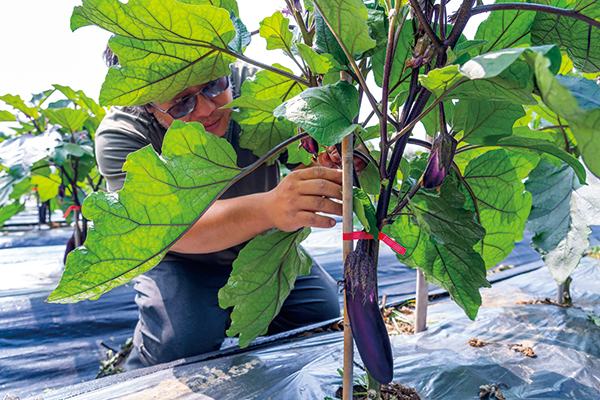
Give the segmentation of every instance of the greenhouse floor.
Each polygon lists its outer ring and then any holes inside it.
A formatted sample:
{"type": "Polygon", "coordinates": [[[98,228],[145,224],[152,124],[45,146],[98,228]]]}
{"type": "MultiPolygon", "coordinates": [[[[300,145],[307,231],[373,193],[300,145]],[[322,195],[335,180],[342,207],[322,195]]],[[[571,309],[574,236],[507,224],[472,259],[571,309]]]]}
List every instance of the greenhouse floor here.
{"type": "MultiPolygon", "coordinates": [[[[68,305],[50,304],[43,302],[60,277],[64,245],[71,232],[61,228],[53,231],[20,231],[15,229],[0,238],[0,271],[4,279],[0,283],[0,393],[8,393],[14,397],[44,400],[69,399],[323,399],[333,396],[342,381],[337,369],[342,367],[342,332],[309,333],[310,327],[272,337],[260,338],[247,349],[239,349],[235,344],[218,352],[94,380],[101,359],[107,358],[101,341],[117,349],[131,335],[137,319],[132,284],[124,285],[102,296],[99,300],[68,305]]],[[[415,335],[391,336],[395,362],[394,380],[419,391],[423,399],[452,400],[477,399],[480,385],[504,383],[502,390],[507,399],[600,399],[600,330],[587,315],[600,315],[600,267],[597,260],[586,257],[572,276],[571,292],[574,308],[565,308],[547,304],[521,304],[517,302],[556,297],[556,285],[538,255],[529,248],[529,234],[503,263],[515,267],[490,275],[494,287],[482,290],[483,304],[475,321],[469,320],[461,309],[445,296],[429,305],[428,331],[415,335]],[[531,347],[537,356],[533,359],[500,344],[476,348],[467,343],[472,339],[531,347]]],[[[414,297],[415,271],[402,266],[389,249],[382,247],[380,263],[380,295],[387,295],[387,304],[398,303],[414,297]]],[[[316,230],[302,245],[338,280],[342,275],[340,229],[339,225],[331,230],[316,230]]],[[[591,238],[593,246],[599,244],[597,228],[591,238]]],[[[442,292],[432,285],[430,293],[442,292]]]]}

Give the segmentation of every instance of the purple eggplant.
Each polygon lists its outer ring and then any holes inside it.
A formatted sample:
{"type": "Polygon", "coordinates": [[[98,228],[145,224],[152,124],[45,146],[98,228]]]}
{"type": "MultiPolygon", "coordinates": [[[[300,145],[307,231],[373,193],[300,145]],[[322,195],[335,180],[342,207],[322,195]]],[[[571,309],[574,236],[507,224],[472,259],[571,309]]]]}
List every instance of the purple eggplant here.
{"type": "Polygon", "coordinates": [[[303,148],[310,154],[314,155],[318,155],[319,151],[319,145],[317,141],[313,138],[309,136],[308,137],[301,139],[299,145],[299,149],[303,148]]]}
{"type": "Polygon", "coordinates": [[[362,248],[360,240],[357,249],[346,256],[344,267],[344,280],[347,311],[353,336],[360,355],[367,370],[375,380],[384,385],[390,383],[393,378],[393,358],[389,336],[378,305],[376,270],[373,260],[362,248]]]}
{"type": "Polygon", "coordinates": [[[443,181],[447,175],[451,167],[457,145],[457,141],[451,136],[447,134],[441,134],[433,143],[428,163],[423,176],[423,187],[426,189],[432,189],[438,187],[443,181]]]}

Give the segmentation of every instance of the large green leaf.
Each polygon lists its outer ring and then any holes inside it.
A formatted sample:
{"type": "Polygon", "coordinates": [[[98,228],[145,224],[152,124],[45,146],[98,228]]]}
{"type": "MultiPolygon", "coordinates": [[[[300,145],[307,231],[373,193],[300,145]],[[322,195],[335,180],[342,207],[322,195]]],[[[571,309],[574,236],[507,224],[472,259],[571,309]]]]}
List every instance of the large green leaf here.
{"type": "Polygon", "coordinates": [[[461,100],[456,105],[453,122],[455,131],[464,131],[461,140],[471,144],[486,145],[493,145],[501,138],[513,135],[513,126],[516,121],[525,115],[523,107],[506,102],[478,101],[473,101],[461,100]]]}
{"type": "Polygon", "coordinates": [[[536,233],[532,240],[532,245],[541,255],[555,280],[559,283],[563,283],[577,266],[589,244],[588,234],[592,232],[588,225],[595,225],[600,224],[600,183],[597,178],[592,175],[588,175],[587,186],[582,186],[578,181],[572,169],[566,165],[559,167],[541,160],[539,165],[532,171],[526,184],[526,189],[533,194],[533,206],[526,228],[536,233]]]}
{"type": "Polygon", "coordinates": [[[15,121],[17,120],[15,115],[8,111],[2,110],[0,110],[0,122],[9,121],[15,121]]]}
{"type": "Polygon", "coordinates": [[[429,74],[420,76],[421,83],[437,97],[439,97],[450,90],[455,84],[459,85],[445,97],[468,100],[489,101],[507,101],[517,105],[530,104],[538,104],[532,95],[534,88],[534,78],[533,69],[519,58],[525,54],[543,54],[548,56],[551,61],[550,66],[554,72],[559,70],[561,62],[560,52],[556,46],[550,46],[527,47],[501,50],[472,58],[461,66],[453,65],[444,68],[432,70],[429,74]]]}
{"type": "Polygon", "coordinates": [[[276,11],[272,16],[266,18],[260,22],[260,36],[266,39],[268,50],[282,49],[291,57],[293,56],[291,48],[291,43],[293,36],[292,32],[289,29],[289,19],[284,17],[280,11],[276,11]]]}
{"type": "Polygon", "coordinates": [[[295,97],[275,109],[274,115],[294,122],[307,132],[321,144],[328,146],[341,142],[342,138],[355,130],[359,125],[352,123],[359,111],[358,100],[358,92],[354,86],[343,80],[333,85],[307,89],[295,97]]]}
{"type": "MultiPolygon", "coordinates": [[[[531,28],[531,40],[533,44],[558,44],[564,49],[576,68],[581,71],[589,73],[600,72],[600,48],[598,44],[600,40],[600,29],[593,27],[586,22],[577,19],[549,13],[537,12],[531,28]]],[[[600,5],[597,0],[581,0],[575,1],[553,0],[552,4],[560,8],[569,8],[593,19],[600,19],[600,5]]]]}
{"type": "Polygon", "coordinates": [[[162,153],[159,157],[150,145],[129,155],[123,170],[128,171],[124,188],[116,193],[97,192],[87,197],[83,205],[83,215],[93,222],[84,245],[69,254],[65,271],[58,286],[47,300],[53,302],[74,302],[85,299],[93,299],[155,266],[162,259],[173,243],[181,237],[199,218],[207,207],[241,171],[236,165],[235,151],[227,141],[205,131],[201,124],[175,121],[165,136],[162,153]]]}
{"type": "MultiPolygon", "coordinates": [[[[242,96],[251,96],[260,100],[266,100],[276,98],[283,102],[299,94],[305,87],[296,81],[292,80],[281,75],[267,70],[261,70],[252,78],[245,80],[241,88],[241,92],[242,96]]],[[[273,67],[280,69],[289,73],[293,72],[279,64],[275,63],[273,67]]]]}
{"type": "Polygon", "coordinates": [[[223,308],[234,307],[231,317],[232,323],[227,332],[228,336],[240,335],[239,346],[244,347],[251,343],[255,338],[267,332],[269,324],[279,312],[285,300],[294,287],[295,280],[299,276],[308,275],[313,261],[304,250],[298,246],[310,234],[310,228],[304,228],[294,232],[285,232],[277,230],[270,231],[263,236],[258,236],[245,246],[233,264],[233,270],[227,284],[219,292],[219,305],[223,308]]]}
{"type": "Polygon", "coordinates": [[[62,108],[58,109],[47,109],[42,112],[49,120],[53,124],[57,124],[61,126],[71,133],[81,130],[85,121],[88,119],[89,115],[85,110],[79,109],[62,108]]]}
{"type": "Polygon", "coordinates": [[[40,197],[40,202],[44,202],[58,195],[59,189],[61,182],[60,176],[53,174],[48,174],[48,176],[42,175],[36,175],[31,177],[31,183],[37,187],[37,192],[40,197]]]}
{"type": "Polygon", "coordinates": [[[264,99],[259,99],[249,96],[241,96],[230,103],[225,107],[240,107],[240,112],[232,112],[231,117],[240,124],[242,131],[240,138],[240,145],[245,148],[252,150],[255,155],[261,157],[274,147],[286,140],[296,135],[297,131],[293,123],[287,120],[280,120],[273,115],[273,111],[283,102],[278,98],[264,99]]]}
{"type": "Polygon", "coordinates": [[[379,233],[377,224],[375,207],[373,205],[368,195],[360,188],[354,187],[353,190],[353,211],[367,232],[374,238],[379,238],[379,233]]]}
{"type": "Polygon", "coordinates": [[[232,11],[230,14],[230,16],[236,30],[236,35],[232,41],[228,45],[229,48],[238,53],[242,54],[245,50],[247,46],[251,43],[251,35],[242,21],[238,18],[236,13],[232,11]]]}
{"type": "Polygon", "coordinates": [[[175,0],[131,0],[126,3],[115,0],[85,0],[82,6],[75,7],[71,20],[71,26],[73,30],[86,25],[93,24],[117,34],[110,41],[110,48],[118,55],[121,66],[110,68],[100,95],[100,104],[105,105],[139,105],[154,101],[162,103],[169,101],[187,87],[198,85],[229,74],[228,65],[236,59],[224,53],[229,52],[228,45],[235,37],[236,32],[228,10],[205,4],[221,4],[218,0],[188,4],[175,0]]]}
{"type": "Polygon", "coordinates": [[[600,154],[600,108],[586,109],[581,108],[576,98],[570,93],[569,89],[559,83],[554,74],[549,67],[549,60],[541,54],[529,56],[529,61],[535,68],[536,81],[543,101],[547,106],[561,118],[567,121],[571,130],[577,141],[580,152],[587,166],[596,176],[600,176],[600,159],[597,154],[600,154]]]}
{"type": "Polygon", "coordinates": [[[586,172],[584,167],[579,160],[559,147],[553,142],[536,138],[515,135],[502,139],[495,145],[511,149],[519,149],[540,154],[547,154],[557,158],[553,161],[559,163],[563,161],[573,168],[581,183],[585,182],[586,178],[586,172]]]}
{"type": "Polygon", "coordinates": [[[35,119],[39,118],[39,113],[37,107],[31,107],[25,103],[25,101],[21,99],[19,95],[13,95],[7,94],[0,96],[0,99],[15,109],[20,111],[29,116],[35,119]]]}
{"type": "MultiPolygon", "coordinates": [[[[483,45],[479,51],[479,54],[510,47],[514,47],[525,44],[530,44],[530,29],[536,14],[530,11],[516,10],[499,10],[491,13],[488,18],[479,25],[474,39],[485,40],[490,43],[483,45]]],[[[495,4],[508,2],[512,3],[519,2],[512,0],[496,0],[495,4]]]]}
{"type": "Polygon", "coordinates": [[[465,208],[477,212],[479,221],[486,231],[486,237],[475,246],[475,250],[480,253],[488,269],[494,266],[508,256],[514,247],[515,242],[522,240],[524,227],[531,208],[531,195],[526,192],[522,181],[537,164],[539,160],[537,156],[521,153],[516,153],[501,149],[489,151],[477,157],[469,162],[463,175],[468,188],[460,187],[466,198],[465,208]]]}
{"type": "Polygon", "coordinates": [[[367,23],[368,14],[367,9],[361,0],[313,0],[314,5],[316,6],[332,31],[340,40],[342,45],[352,57],[356,53],[362,53],[376,46],[376,42],[369,36],[369,26],[367,23]]]}
{"type": "Polygon", "coordinates": [[[314,50],[310,47],[304,44],[300,43],[295,44],[297,50],[300,55],[305,61],[309,67],[312,72],[318,74],[326,74],[335,64],[339,67],[339,63],[337,63],[332,55],[328,53],[319,54],[314,50]]]}
{"type": "Polygon", "coordinates": [[[485,264],[482,258],[472,247],[485,236],[485,230],[476,222],[474,212],[462,208],[465,198],[452,183],[447,180],[442,184],[440,195],[421,192],[414,197],[411,209],[414,216],[402,215],[396,217],[393,225],[385,227],[383,231],[390,235],[408,251],[403,255],[397,254],[398,259],[410,267],[422,269],[428,282],[441,286],[448,291],[453,300],[465,311],[469,318],[474,319],[481,304],[480,287],[489,287],[490,285],[486,278],[485,264]]]}
{"type": "Polygon", "coordinates": [[[343,50],[335,37],[327,25],[325,20],[319,11],[315,9],[314,13],[315,29],[315,36],[314,40],[317,50],[321,53],[327,53],[332,55],[336,61],[343,65],[347,64],[348,60],[343,50]]]}

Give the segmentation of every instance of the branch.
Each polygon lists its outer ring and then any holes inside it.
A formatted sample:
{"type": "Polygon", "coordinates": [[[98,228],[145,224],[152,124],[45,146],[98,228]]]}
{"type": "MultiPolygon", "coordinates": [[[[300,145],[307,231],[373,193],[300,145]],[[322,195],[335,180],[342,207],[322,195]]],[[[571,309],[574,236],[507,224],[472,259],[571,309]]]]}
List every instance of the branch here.
{"type": "Polygon", "coordinates": [[[293,74],[291,74],[285,71],[257,61],[247,57],[239,53],[230,50],[220,49],[219,50],[226,54],[236,57],[236,58],[258,67],[275,73],[297,82],[310,88],[310,83],[304,79],[293,74]]]}
{"type": "Polygon", "coordinates": [[[495,4],[480,6],[474,8],[470,10],[469,15],[470,16],[486,12],[502,10],[514,10],[533,11],[542,12],[569,17],[580,20],[598,28],[600,28],[600,21],[593,19],[573,10],[568,10],[546,5],[526,3],[498,3],[495,4]]]}
{"type": "Polygon", "coordinates": [[[475,0],[464,0],[464,1],[457,15],[456,20],[446,42],[446,45],[451,48],[455,46],[466,25],[472,14],[472,10],[473,4],[475,0]]]}
{"type": "Polygon", "coordinates": [[[425,32],[435,46],[439,49],[443,48],[445,46],[440,39],[435,33],[431,27],[430,22],[428,21],[419,5],[417,0],[410,0],[411,6],[413,10],[419,21],[419,25],[423,28],[425,32]]]}

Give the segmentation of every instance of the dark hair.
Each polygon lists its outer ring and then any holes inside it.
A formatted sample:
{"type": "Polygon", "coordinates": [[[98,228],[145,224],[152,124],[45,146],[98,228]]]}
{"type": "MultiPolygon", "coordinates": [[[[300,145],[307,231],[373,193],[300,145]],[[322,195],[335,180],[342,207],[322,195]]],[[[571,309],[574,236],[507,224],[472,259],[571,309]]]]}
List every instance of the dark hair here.
{"type": "MultiPolygon", "coordinates": [[[[117,55],[110,49],[109,44],[107,44],[105,49],[102,54],[102,57],[105,63],[109,68],[112,67],[119,66],[119,60],[117,55]]],[[[128,113],[139,116],[147,118],[151,118],[155,117],[147,110],[147,105],[142,105],[138,106],[125,106],[123,110],[128,113]]]]}

